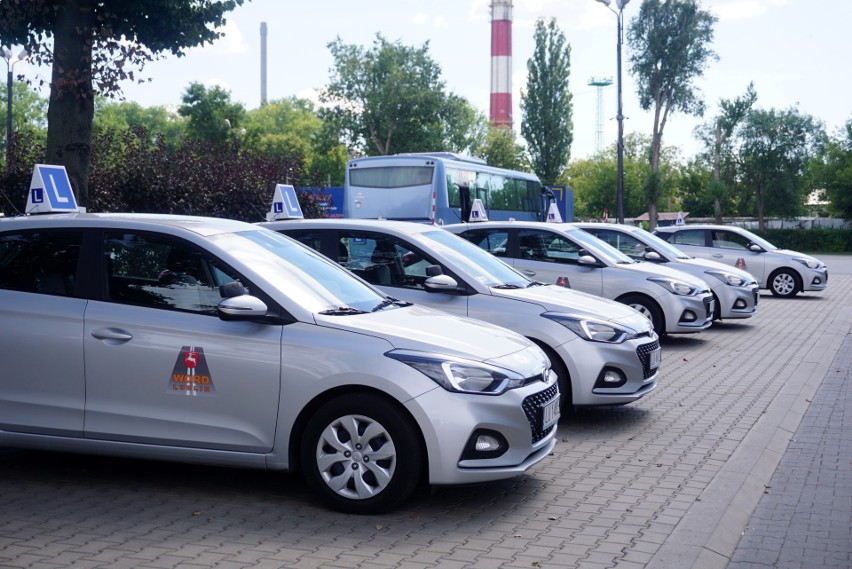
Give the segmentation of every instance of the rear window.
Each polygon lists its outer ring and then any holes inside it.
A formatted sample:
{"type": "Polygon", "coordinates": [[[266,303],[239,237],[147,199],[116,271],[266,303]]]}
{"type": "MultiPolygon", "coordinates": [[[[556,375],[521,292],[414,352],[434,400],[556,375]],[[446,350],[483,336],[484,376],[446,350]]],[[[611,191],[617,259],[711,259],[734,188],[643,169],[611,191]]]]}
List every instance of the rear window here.
{"type": "Polygon", "coordinates": [[[434,167],[428,166],[390,166],[386,167],[353,168],[349,170],[349,178],[350,186],[357,187],[384,188],[398,188],[416,186],[431,185],[434,167]]]}
{"type": "Polygon", "coordinates": [[[82,231],[36,231],[0,235],[0,289],[12,290],[66,296],[74,295],[78,259],[82,237],[82,231]]]}

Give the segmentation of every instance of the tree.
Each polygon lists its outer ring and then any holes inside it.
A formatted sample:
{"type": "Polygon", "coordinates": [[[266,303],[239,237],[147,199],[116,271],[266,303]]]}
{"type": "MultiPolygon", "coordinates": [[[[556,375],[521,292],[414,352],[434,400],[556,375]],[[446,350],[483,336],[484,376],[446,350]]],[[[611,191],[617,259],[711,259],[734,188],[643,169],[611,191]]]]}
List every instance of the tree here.
{"type": "Polygon", "coordinates": [[[654,117],[650,159],[650,173],[645,185],[651,230],[657,225],[657,202],[661,191],[660,162],[663,132],[670,114],[678,111],[698,116],[704,115],[704,103],[699,97],[699,92],[692,82],[702,75],[709,61],[719,59],[710,46],[714,36],[713,27],[717,19],[710,13],[700,9],[697,0],[643,0],[639,15],[631,22],[628,39],[632,53],[630,57],[631,71],[636,78],[640,107],[646,111],[652,108],[654,117]]]}
{"type": "Polygon", "coordinates": [[[738,125],[742,122],[757,100],[757,95],[754,89],[753,83],[750,83],[744,95],[732,100],[720,99],[721,113],[714,120],[712,125],[704,125],[696,129],[696,133],[699,139],[703,141],[705,146],[712,158],[713,166],[713,176],[709,183],[709,198],[713,199],[714,207],[713,214],[717,223],[722,223],[722,205],[729,193],[731,186],[735,184],[734,175],[733,158],[731,148],[731,137],[738,125]]]}
{"type": "Polygon", "coordinates": [[[215,28],[224,25],[224,14],[242,4],[244,0],[192,0],[177,2],[154,0],[28,0],[0,2],[0,35],[6,43],[26,45],[36,65],[52,65],[48,114],[46,162],[65,165],[81,206],[87,206],[88,180],[95,90],[110,97],[120,94],[120,81],[138,79],[134,71],[166,51],[181,57],[186,48],[211,42],[222,35],[215,28]]]}
{"type": "Polygon", "coordinates": [[[831,211],[847,219],[852,219],[852,119],[848,119],[843,128],[838,130],[837,135],[830,140],[816,165],[816,180],[824,190],[830,202],[831,211]]]}
{"type": "Polygon", "coordinates": [[[521,134],[526,141],[533,168],[544,185],[553,185],[568,163],[573,136],[572,111],[572,97],[568,88],[571,49],[553,17],[546,26],[542,18],[536,22],[534,55],[527,62],[528,78],[527,87],[521,96],[522,121],[521,134]]]}
{"type": "Polygon", "coordinates": [[[202,141],[222,146],[226,141],[234,139],[246,114],[244,106],[240,103],[231,102],[230,93],[217,85],[208,89],[202,84],[194,82],[187,88],[182,97],[182,104],[177,111],[180,115],[187,118],[186,135],[188,139],[202,141]]]}
{"type": "Polygon", "coordinates": [[[784,111],[754,109],[748,113],[737,132],[737,140],[740,172],[744,182],[752,189],[756,202],[759,230],[763,231],[765,226],[765,216],[767,212],[784,216],[795,216],[801,212],[806,195],[812,189],[805,171],[810,160],[820,149],[824,141],[824,132],[821,123],[809,115],[802,114],[795,107],[784,111]]]}
{"type": "Polygon", "coordinates": [[[103,130],[122,131],[130,129],[145,129],[152,137],[161,138],[169,151],[175,151],[185,136],[186,124],[187,120],[178,114],[168,110],[165,106],[143,107],[139,103],[126,101],[114,102],[102,97],[96,97],[93,124],[94,129],[103,130]]]}
{"type": "Polygon", "coordinates": [[[511,129],[501,126],[494,127],[490,126],[488,130],[484,143],[480,146],[475,155],[483,159],[491,166],[515,170],[529,170],[530,166],[524,147],[516,142],[515,134],[511,129]]]}
{"type": "Polygon", "coordinates": [[[394,153],[441,150],[472,146],[472,142],[464,137],[467,128],[476,128],[475,113],[460,97],[445,94],[440,68],[432,59],[428,51],[428,42],[419,48],[403,46],[398,42],[389,42],[378,33],[372,47],[368,50],[355,45],[344,44],[339,37],[329,45],[334,61],[330,83],[321,93],[320,100],[331,106],[322,110],[321,117],[334,123],[348,145],[352,148],[370,155],[385,155],[394,153]]]}

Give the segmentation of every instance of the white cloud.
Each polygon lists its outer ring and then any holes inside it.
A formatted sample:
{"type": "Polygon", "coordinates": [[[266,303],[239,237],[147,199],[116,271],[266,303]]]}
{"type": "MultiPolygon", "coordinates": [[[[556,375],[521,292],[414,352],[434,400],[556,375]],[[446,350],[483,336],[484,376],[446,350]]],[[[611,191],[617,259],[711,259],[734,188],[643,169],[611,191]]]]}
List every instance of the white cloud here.
{"type": "Polygon", "coordinates": [[[216,31],[225,34],[212,44],[212,48],[221,54],[245,54],[250,50],[244,39],[243,34],[234,20],[228,19],[224,26],[217,28],[216,31]]]}
{"type": "Polygon", "coordinates": [[[433,16],[423,13],[416,13],[412,19],[412,23],[419,26],[430,26],[435,28],[446,29],[450,27],[444,15],[437,15],[433,16]]]}

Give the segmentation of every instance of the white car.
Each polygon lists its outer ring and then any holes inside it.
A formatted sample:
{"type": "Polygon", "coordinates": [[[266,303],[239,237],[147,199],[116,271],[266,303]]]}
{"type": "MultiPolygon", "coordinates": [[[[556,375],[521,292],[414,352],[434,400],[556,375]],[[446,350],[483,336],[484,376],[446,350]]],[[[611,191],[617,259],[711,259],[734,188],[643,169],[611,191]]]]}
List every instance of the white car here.
{"type": "Polygon", "coordinates": [[[395,221],[328,219],[279,221],[263,225],[282,232],[327,255],[393,297],[464,316],[473,317],[514,330],[538,343],[547,354],[560,380],[560,391],[565,404],[578,406],[623,404],[635,401],[655,388],[660,364],[660,345],[648,321],[634,310],[615,302],[563,288],[532,281],[493,256],[462,239],[435,226],[395,221]]]}
{"type": "Polygon", "coordinates": [[[706,282],[681,271],[646,263],[636,262],[597,238],[569,224],[525,221],[487,221],[443,226],[445,230],[458,234],[484,249],[500,257],[515,268],[531,278],[549,283],[561,284],[580,291],[618,301],[640,311],[649,318],[657,334],[696,333],[711,326],[715,307],[713,296],[706,282]]]}
{"type": "Polygon", "coordinates": [[[793,297],[800,292],[823,291],[827,287],[828,267],[817,258],[794,251],[780,249],[749,231],[739,227],[719,225],[681,225],[683,226],[658,227],[654,234],[689,254],[702,258],[714,260],[730,266],[740,267],[755,276],[761,288],[770,290],[775,297],[793,297]]]}
{"type": "Polygon", "coordinates": [[[700,259],[689,255],[663,240],[639,227],[621,224],[599,223],[572,223],[577,227],[594,235],[633,259],[655,263],[664,264],[705,280],[713,292],[716,308],[714,320],[749,318],[755,314],[759,298],[759,287],[754,277],[748,272],[707,259],[700,259]]]}
{"type": "Polygon", "coordinates": [[[283,235],[250,224],[220,219],[177,216],[67,213],[1,219],[0,227],[0,445],[275,470],[302,470],[308,483],[330,507],[352,513],[379,513],[406,499],[419,483],[460,484],[518,476],[546,457],[554,447],[560,403],[556,378],[543,351],[524,337],[499,327],[393,300],[331,261],[283,235]]]}

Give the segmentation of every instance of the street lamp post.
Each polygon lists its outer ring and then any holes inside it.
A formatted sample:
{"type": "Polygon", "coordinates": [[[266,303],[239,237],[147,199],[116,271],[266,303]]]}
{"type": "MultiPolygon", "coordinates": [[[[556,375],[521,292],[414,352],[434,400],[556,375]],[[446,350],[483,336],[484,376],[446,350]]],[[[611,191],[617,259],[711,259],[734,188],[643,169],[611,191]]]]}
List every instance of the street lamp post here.
{"type": "Polygon", "coordinates": [[[617,222],[620,224],[624,223],[624,174],[623,157],[624,153],[623,126],[622,75],[622,62],[623,26],[623,9],[630,0],[616,0],[617,11],[610,7],[611,0],[596,0],[603,4],[616,15],[617,19],[617,113],[616,117],[618,126],[617,151],[617,222]]]}
{"type": "Polygon", "coordinates": [[[12,125],[12,108],[13,86],[13,69],[15,64],[26,59],[28,52],[24,48],[16,57],[11,50],[7,48],[3,48],[3,57],[7,65],[7,113],[6,122],[5,145],[6,167],[9,172],[10,160],[9,151],[11,139],[12,125]]]}

